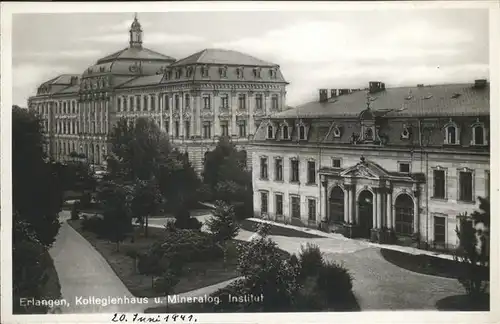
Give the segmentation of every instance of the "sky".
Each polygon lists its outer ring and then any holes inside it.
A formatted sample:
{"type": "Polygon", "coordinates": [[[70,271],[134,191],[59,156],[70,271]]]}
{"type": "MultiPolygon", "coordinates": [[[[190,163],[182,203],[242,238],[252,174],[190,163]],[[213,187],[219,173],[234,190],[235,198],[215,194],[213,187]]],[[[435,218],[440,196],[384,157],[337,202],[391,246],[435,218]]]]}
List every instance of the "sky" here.
{"type": "MultiPolygon", "coordinates": [[[[391,9],[383,10],[310,12],[288,11],[242,12],[192,12],[138,13],[138,18],[143,28],[143,46],[179,59],[206,48],[222,48],[236,50],[279,65],[286,80],[290,83],[287,88],[287,104],[291,106],[318,99],[318,88],[365,88],[369,81],[383,81],[387,87],[429,84],[473,82],[477,78],[489,78],[488,56],[489,50],[488,11],[483,9],[391,9]]],[[[98,59],[128,46],[128,30],[133,19],[133,13],[73,13],[45,14],[14,14],[13,19],[13,103],[25,107],[28,97],[34,95],[38,86],[43,82],[64,73],[81,73],[98,59]]]]}

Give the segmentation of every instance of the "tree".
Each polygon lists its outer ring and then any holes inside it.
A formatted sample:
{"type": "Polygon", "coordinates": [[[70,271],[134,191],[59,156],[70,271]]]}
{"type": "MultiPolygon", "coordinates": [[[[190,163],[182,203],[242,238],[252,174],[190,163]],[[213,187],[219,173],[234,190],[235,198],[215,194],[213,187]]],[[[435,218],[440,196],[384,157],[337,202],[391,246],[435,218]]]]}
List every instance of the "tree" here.
{"type": "Polygon", "coordinates": [[[117,177],[130,181],[134,181],[134,179],[147,180],[151,179],[171,151],[171,147],[166,136],[160,129],[154,120],[146,118],[137,118],[135,125],[130,125],[127,120],[122,118],[117,123],[110,136],[112,145],[111,152],[108,158],[108,166],[110,173],[117,177]]]}
{"type": "Polygon", "coordinates": [[[173,150],[161,166],[159,166],[157,176],[159,183],[160,189],[166,200],[167,205],[174,211],[176,212],[184,208],[188,208],[197,200],[196,193],[200,185],[200,181],[186,154],[181,153],[177,150],[173,150]]]}
{"type": "Polygon", "coordinates": [[[298,279],[300,272],[299,264],[295,262],[291,262],[290,258],[283,258],[283,254],[276,245],[268,236],[269,226],[266,224],[259,229],[259,237],[254,239],[247,245],[243,245],[239,246],[238,270],[244,278],[245,285],[246,290],[255,296],[265,295],[263,302],[260,306],[262,311],[278,311],[289,310],[294,304],[300,290],[300,285],[298,279]]]}
{"type": "Polygon", "coordinates": [[[252,212],[253,207],[253,196],[251,172],[246,168],[247,156],[245,151],[240,151],[226,138],[221,138],[216,148],[212,151],[207,153],[204,165],[203,178],[204,188],[208,189],[211,193],[212,199],[217,200],[223,200],[230,203],[241,202],[246,209],[237,212],[237,214],[243,213],[247,214],[252,212]]]}
{"type": "Polygon", "coordinates": [[[12,112],[12,197],[13,209],[17,214],[20,220],[25,221],[27,226],[31,229],[41,244],[48,247],[52,245],[59,230],[60,226],[58,214],[61,210],[63,202],[63,194],[60,176],[55,165],[47,161],[43,148],[45,142],[41,130],[41,122],[39,118],[34,112],[14,106],[12,112]]]}
{"type": "Polygon", "coordinates": [[[182,270],[182,263],[170,263],[157,281],[156,284],[156,290],[165,294],[166,300],[166,309],[168,312],[169,305],[168,300],[168,296],[172,293],[175,286],[179,283],[182,270]]]}
{"type": "Polygon", "coordinates": [[[461,263],[463,271],[458,279],[471,297],[476,298],[485,293],[488,287],[489,277],[489,241],[490,219],[490,200],[479,197],[479,211],[475,211],[471,215],[463,214],[458,216],[461,220],[460,225],[456,230],[460,242],[456,252],[455,259],[461,263]]]}
{"type": "Polygon", "coordinates": [[[112,181],[107,181],[101,188],[98,194],[98,199],[103,208],[104,225],[106,230],[104,232],[107,238],[116,243],[117,251],[119,251],[119,243],[123,241],[132,230],[131,217],[131,213],[130,209],[132,193],[130,188],[125,185],[118,184],[112,181]]]}
{"type": "Polygon", "coordinates": [[[225,244],[227,241],[232,239],[236,237],[240,228],[238,223],[236,222],[234,210],[233,206],[229,205],[222,201],[217,201],[215,204],[216,207],[211,218],[207,221],[207,225],[210,231],[214,237],[215,241],[225,244]]]}
{"type": "Polygon", "coordinates": [[[132,207],[133,213],[138,219],[141,224],[141,227],[144,227],[146,238],[148,235],[148,226],[149,216],[155,212],[156,212],[158,208],[162,202],[162,198],[161,193],[158,187],[158,184],[155,178],[149,180],[144,180],[136,179],[133,190],[132,207]]]}

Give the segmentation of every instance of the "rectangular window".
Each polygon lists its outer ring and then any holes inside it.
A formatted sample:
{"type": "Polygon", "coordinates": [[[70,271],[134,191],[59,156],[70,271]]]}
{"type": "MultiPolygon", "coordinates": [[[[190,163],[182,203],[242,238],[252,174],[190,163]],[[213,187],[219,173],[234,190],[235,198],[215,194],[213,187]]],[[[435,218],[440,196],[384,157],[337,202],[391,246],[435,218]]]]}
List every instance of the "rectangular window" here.
{"type": "Polygon", "coordinates": [[[135,107],[134,106],[134,102],[133,97],[129,97],[129,101],[130,111],[134,111],[135,107]]]}
{"type": "Polygon", "coordinates": [[[202,67],[202,77],[208,77],[208,67],[202,67]]]}
{"type": "Polygon", "coordinates": [[[271,105],[273,110],[278,110],[278,97],[277,95],[273,95],[271,99],[271,105]]]}
{"type": "Polygon", "coordinates": [[[156,102],[155,98],[156,99],[155,95],[151,95],[150,98],[150,110],[151,110],[155,111],[156,109],[156,103],[155,100],[156,102]]]}
{"type": "Polygon", "coordinates": [[[255,104],[256,110],[262,110],[263,108],[263,101],[262,94],[256,94],[255,97],[255,104]]]}
{"type": "Polygon", "coordinates": [[[245,110],[246,108],[246,95],[244,94],[240,94],[238,97],[238,108],[241,110],[245,110]]]}
{"type": "Polygon", "coordinates": [[[211,96],[207,95],[203,97],[204,109],[209,109],[211,108],[210,97],[211,96]]]}
{"type": "Polygon", "coordinates": [[[190,136],[190,123],[191,122],[187,121],[185,123],[185,128],[184,130],[185,134],[185,138],[189,138],[190,136]]]}
{"type": "Polygon", "coordinates": [[[280,158],[275,160],[275,181],[283,181],[283,160],[280,158]]]}
{"type": "Polygon", "coordinates": [[[315,184],[316,182],[316,173],[315,162],[313,161],[308,161],[307,168],[308,166],[308,176],[307,183],[310,184],[315,184]]]}
{"type": "Polygon", "coordinates": [[[179,110],[180,108],[180,100],[179,95],[175,95],[174,102],[175,100],[174,108],[175,106],[175,110],[179,110]]]}
{"type": "Polygon", "coordinates": [[[264,158],[264,157],[260,159],[260,178],[264,180],[267,180],[268,178],[268,169],[267,158],[264,158]]]}
{"type": "Polygon", "coordinates": [[[335,168],[341,168],[341,159],[332,159],[332,167],[335,168]]]}
{"type": "Polygon", "coordinates": [[[228,123],[227,121],[223,121],[220,123],[221,131],[221,136],[229,136],[229,132],[228,123]]]}
{"type": "Polygon", "coordinates": [[[179,134],[180,136],[179,131],[180,133],[179,128],[180,128],[179,121],[175,121],[175,138],[179,138],[179,134]]]}
{"type": "Polygon", "coordinates": [[[312,221],[316,220],[316,201],[313,199],[308,199],[308,220],[312,220],[312,221]]]}
{"type": "Polygon", "coordinates": [[[185,94],[185,100],[184,105],[186,109],[190,109],[190,96],[189,94],[185,94]]]}
{"type": "Polygon", "coordinates": [[[291,177],[290,181],[293,182],[299,182],[299,161],[297,160],[292,160],[291,163],[291,177]]]}
{"type": "Polygon", "coordinates": [[[166,133],[169,134],[169,122],[170,121],[166,120],[164,122],[164,128],[166,133]]]}
{"type": "Polygon", "coordinates": [[[470,172],[459,172],[459,199],[462,201],[466,201],[470,202],[473,201],[472,186],[472,173],[470,172]]]}
{"type": "Polygon", "coordinates": [[[434,189],[433,198],[445,199],[446,191],[445,192],[446,187],[445,186],[446,182],[445,175],[445,170],[435,170],[433,171],[434,189]]]}
{"type": "Polygon", "coordinates": [[[296,218],[300,219],[300,197],[294,196],[292,196],[291,199],[291,214],[292,218],[296,218]]]}
{"type": "Polygon", "coordinates": [[[282,216],[283,214],[283,195],[281,194],[276,194],[275,197],[276,204],[275,211],[276,215],[278,216],[282,216]]]}
{"type": "Polygon", "coordinates": [[[434,216],[434,243],[437,244],[445,244],[446,240],[446,218],[441,216],[434,216]]]}
{"type": "Polygon", "coordinates": [[[248,136],[246,134],[246,120],[243,120],[239,122],[239,137],[244,137],[248,136]]]}
{"type": "Polygon", "coordinates": [[[211,122],[206,121],[206,122],[203,123],[203,136],[206,140],[207,139],[211,138],[211,122]]]}
{"type": "Polygon", "coordinates": [[[263,214],[267,214],[268,212],[268,193],[266,192],[261,192],[261,213],[263,214]]]}
{"type": "Polygon", "coordinates": [[[227,109],[229,105],[228,104],[228,95],[226,94],[222,95],[221,96],[221,108],[227,109]]]}
{"type": "Polygon", "coordinates": [[[170,102],[169,98],[170,99],[168,95],[165,95],[164,98],[164,108],[167,112],[170,108],[170,102]]]}
{"type": "Polygon", "coordinates": [[[122,108],[121,105],[122,107],[122,103],[121,98],[117,98],[117,111],[120,112],[122,108]]]}
{"type": "Polygon", "coordinates": [[[410,173],[410,164],[408,163],[399,163],[399,172],[404,173],[410,173]]]}
{"type": "Polygon", "coordinates": [[[143,98],[143,110],[147,110],[148,108],[148,98],[149,97],[145,96],[143,98]]]}
{"type": "Polygon", "coordinates": [[[136,110],[139,111],[141,110],[141,96],[136,96],[136,110]]]}

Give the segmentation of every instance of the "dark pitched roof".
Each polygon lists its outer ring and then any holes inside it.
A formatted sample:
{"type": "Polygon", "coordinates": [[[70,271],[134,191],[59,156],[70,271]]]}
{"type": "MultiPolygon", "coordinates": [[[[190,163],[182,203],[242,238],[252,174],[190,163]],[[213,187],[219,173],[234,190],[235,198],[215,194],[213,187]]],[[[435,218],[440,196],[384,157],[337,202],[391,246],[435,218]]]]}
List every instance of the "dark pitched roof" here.
{"type": "MultiPolygon", "coordinates": [[[[383,91],[371,94],[370,107],[376,116],[382,115],[387,117],[454,116],[477,115],[488,115],[490,110],[489,93],[489,85],[482,89],[475,88],[473,84],[449,84],[445,85],[432,85],[420,87],[409,87],[387,88],[383,91]]],[[[357,91],[350,94],[343,95],[330,99],[326,102],[312,102],[275,114],[272,118],[327,118],[358,117],[360,113],[367,108],[367,96],[365,91],[357,91]]]]}
{"type": "Polygon", "coordinates": [[[80,78],[80,75],[78,74],[63,74],[46,81],[39,86],[48,85],[67,85],[71,84],[71,79],[74,77],[80,78]]]}
{"type": "Polygon", "coordinates": [[[277,66],[277,64],[272,63],[261,60],[250,55],[235,51],[231,50],[221,49],[204,49],[174,63],[172,66],[176,66],[196,64],[218,64],[227,65],[250,66],[277,66]]]}
{"type": "Polygon", "coordinates": [[[144,47],[137,48],[135,47],[128,47],[107,56],[98,60],[96,64],[100,64],[112,61],[119,60],[157,60],[170,62],[174,62],[176,60],[171,57],[154,51],[144,47]]]}

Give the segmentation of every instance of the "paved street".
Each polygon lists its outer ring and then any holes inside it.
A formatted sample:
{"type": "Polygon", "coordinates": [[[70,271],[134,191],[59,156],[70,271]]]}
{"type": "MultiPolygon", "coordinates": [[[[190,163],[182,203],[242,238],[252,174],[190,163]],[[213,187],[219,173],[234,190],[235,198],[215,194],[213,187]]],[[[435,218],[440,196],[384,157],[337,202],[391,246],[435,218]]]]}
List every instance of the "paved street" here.
{"type": "Polygon", "coordinates": [[[124,304],[118,305],[109,305],[105,307],[94,302],[87,305],[77,305],[77,297],[84,297],[106,298],[111,297],[133,297],[102,256],[94,249],[90,243],[64,221],[69,218],[69,212],[63,211],[60,218],[63,223],[54,245],[50,252],[54,260],[61,286],[62,296],[69,302],[69,307],[62,307],[61,313],[105,313],[131,311],[140,311],[145,307],[142,305],[124,304]]]}

